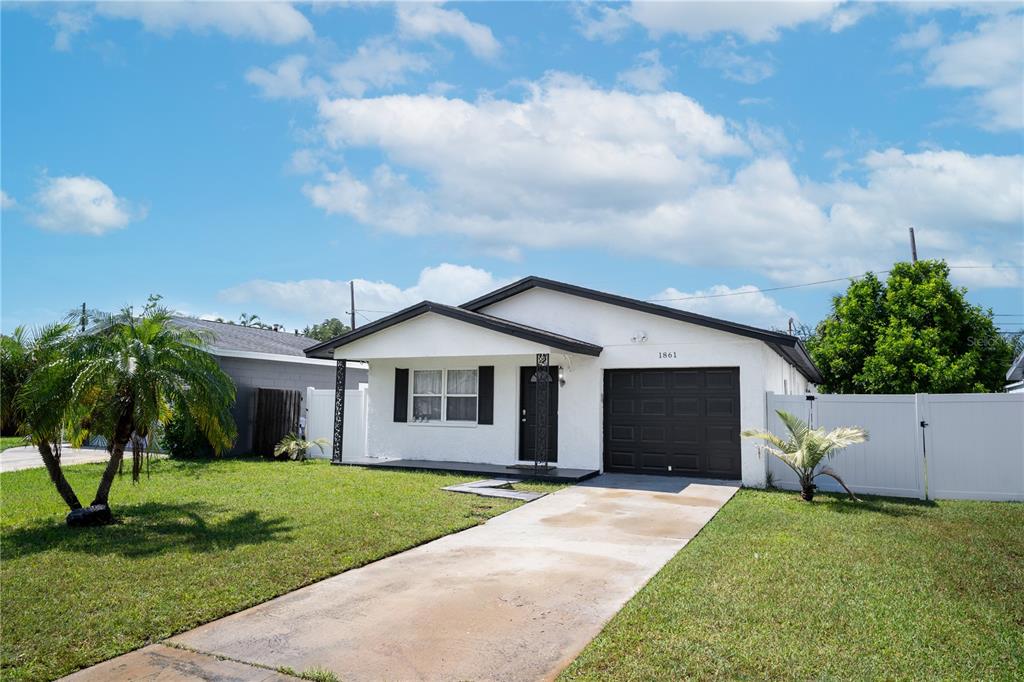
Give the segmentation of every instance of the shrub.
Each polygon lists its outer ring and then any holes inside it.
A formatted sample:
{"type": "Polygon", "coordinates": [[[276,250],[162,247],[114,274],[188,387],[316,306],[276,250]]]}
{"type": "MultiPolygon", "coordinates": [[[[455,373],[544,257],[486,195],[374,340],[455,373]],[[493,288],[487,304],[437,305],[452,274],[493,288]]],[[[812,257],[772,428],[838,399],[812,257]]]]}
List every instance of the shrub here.
{"type": "Polygon", "coordinates": [[[175,458],[188,459],[198,459],[211,458],[215,455],[213,447],[199,429],[191,415],[185,410],[175,412],[174,416],[166,423],[159,441],[162,449],[175,458]]]}

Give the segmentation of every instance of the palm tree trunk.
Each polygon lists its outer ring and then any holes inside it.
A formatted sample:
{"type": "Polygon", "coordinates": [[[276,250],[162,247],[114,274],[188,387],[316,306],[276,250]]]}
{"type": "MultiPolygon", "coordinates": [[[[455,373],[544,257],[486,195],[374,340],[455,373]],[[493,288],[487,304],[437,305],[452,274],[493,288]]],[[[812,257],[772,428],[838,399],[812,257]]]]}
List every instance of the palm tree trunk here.
{"type": "Polygon", "coordinates": [[[61,467],[60,462],[51,445],[46,439],[39,439],[37,447],[51,480],[62,498],[72,511],[81,509],[81,504],[71,486],[67,480],[61,467]]]}
{"type": "Polygon", "coordinates": [[[814,498],[816,487],[811,476],[805,474],[800,477],[801,491],[801,497],[804,501],[811,502],[814,498]]]}
{"type": "Polygon", "coordinates": [[[118,420],[111,443],[111,455],[103,474],[92,505],[101,505],[108,506],[109,492],[115,476],[119,471],[126,445],[130,439],[132,428],[130,410],[126,414],[121,416],[118,420]]]}

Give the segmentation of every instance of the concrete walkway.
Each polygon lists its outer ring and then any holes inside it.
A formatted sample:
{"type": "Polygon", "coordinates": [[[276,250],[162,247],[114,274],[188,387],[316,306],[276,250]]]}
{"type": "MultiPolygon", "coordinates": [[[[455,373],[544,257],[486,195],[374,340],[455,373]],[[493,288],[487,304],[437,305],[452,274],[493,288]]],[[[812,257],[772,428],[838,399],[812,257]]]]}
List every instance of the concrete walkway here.
{"type": "Polygon", "coordinates": [[[225,663],[254,665],[251,679],[266,679],[272,669],[287,667],[300,672],[315,667],[330,669],[342,680],[547,680],[568,665],[616,612],[707,523],[736,490],[735,484],[659,477],[605,475],[521,506],[484,524],[339,575],[172,638],[170,645],[153,645],[72,675],[73,680],[155,680],[238,679],[238,670],[224,671],[225,663]]]}
{"type": "MultiPolygon", "coordinates": [[[[0,473],[33,468],[42,468],[44,464],[38,450],[32,446],[10,448],[0,453],[0,473]]],[[[61,462],[62,466],[94,462],[106,462],[109,458],[109,454],[105,449],[87,448],[73,448],[65,446],[61,451],[61,462]]]]}

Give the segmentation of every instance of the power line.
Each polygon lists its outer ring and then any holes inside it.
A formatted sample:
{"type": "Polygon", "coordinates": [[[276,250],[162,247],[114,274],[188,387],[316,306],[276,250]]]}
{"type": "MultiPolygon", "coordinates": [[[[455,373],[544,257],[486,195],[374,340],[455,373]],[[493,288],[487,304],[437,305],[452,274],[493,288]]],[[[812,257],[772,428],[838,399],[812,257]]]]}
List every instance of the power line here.
{"type": "MultiPolygon", "coordinates": [[[[644,299],[649,302],[661,302],[716,298],[772,292],[851,280],[872,273],[866,272],[861,274],[812,282],[775,287],[754,289],[718,294],[697,295],[681,297],[644,299]]],[[[963,266],[949,266],[950,269],[1024,269],[1024,266],[1000,266],[967,265],[963,266]]],[[[882,270],[877,272],[871,271],[875,274],[888,274],[891,270],[882,270]]]]}

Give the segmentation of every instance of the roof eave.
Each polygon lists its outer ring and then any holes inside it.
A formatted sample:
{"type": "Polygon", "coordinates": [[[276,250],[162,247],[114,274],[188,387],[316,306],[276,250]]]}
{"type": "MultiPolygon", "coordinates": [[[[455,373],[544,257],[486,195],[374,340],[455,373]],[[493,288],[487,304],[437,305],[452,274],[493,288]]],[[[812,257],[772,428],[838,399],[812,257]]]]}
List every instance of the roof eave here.
{"type": "Polygon", "coordinates": [[[333,358],[335,349],[390,327],[430,312],[488,329],[561,350],[584,355],[599,356],[603,347],[573,339],[559,338],[541,330],[533,330],[518,324],[474,312],[426,301],[402,310],[367,325],[305,350],[306,357],[322,357],[333,358]]]}

